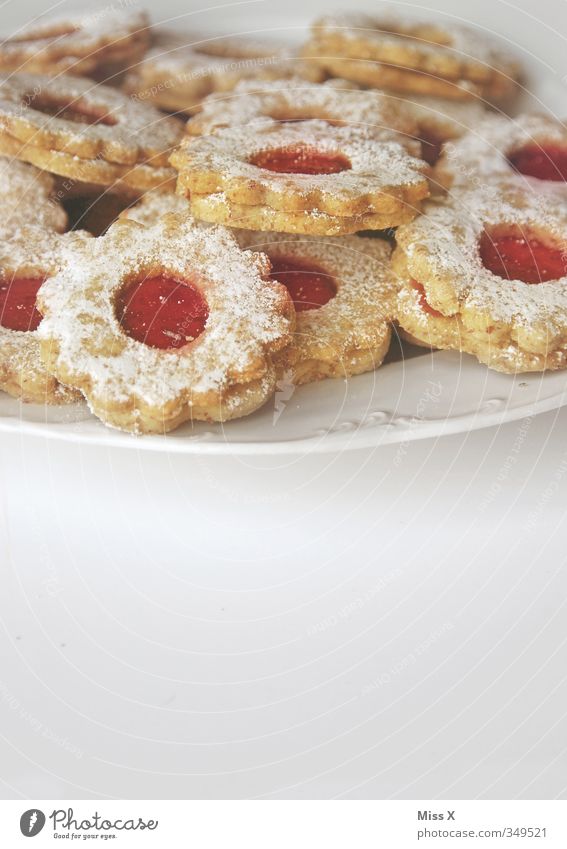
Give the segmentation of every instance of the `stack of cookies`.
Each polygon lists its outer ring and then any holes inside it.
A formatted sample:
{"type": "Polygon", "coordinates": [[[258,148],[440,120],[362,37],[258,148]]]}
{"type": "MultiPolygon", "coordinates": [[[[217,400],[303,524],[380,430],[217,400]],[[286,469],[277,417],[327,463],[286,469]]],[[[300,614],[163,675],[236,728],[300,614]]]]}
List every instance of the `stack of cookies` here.
{"type": "Polygon", "coordinates": [[[0,388],[26,401],[60,404],[85,399],[94,413],[108,425],[137,433],[165,432],[188,420],[224,421],[252,413],[273,395],[280,380],[300,385],[325,378],[348,378],[382,365],[395,329],[412,344],[468,352],[490,367],[509,373],[567,367],[567,130],[549,115],[508,117],[520,74],[517,63],[484,36],[463,27],[350,13],[316,20],[309,41],[298,49],[275,41],[153,30],[146,15],[103,11],[98,15],[50,19],[3,41],[0,53],[0,178],[8,210],[0,231],[0,388]]]}

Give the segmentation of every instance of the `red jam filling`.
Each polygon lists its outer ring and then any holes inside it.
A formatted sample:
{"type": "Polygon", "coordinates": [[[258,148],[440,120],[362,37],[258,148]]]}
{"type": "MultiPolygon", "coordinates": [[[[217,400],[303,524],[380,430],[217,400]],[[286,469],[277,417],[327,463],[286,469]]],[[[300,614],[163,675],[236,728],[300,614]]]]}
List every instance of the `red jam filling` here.
{"type": "Polygon", "coordinates": [[[427,301],[424,285],[413,279],[409,281],[411,286],[418,294],[418,299],[419,305],[423,312],[435,317],[443,317],[442,313],[433,308],[427,301]]]}
{"type": "Polygon", "coordinates": [[[117,304],[117,315],[123,329],[128,336],[151,347],[162,349],[175,349],[183,347],[195,339],[203,332],[208,316],[208,306],[200,292],[190,283],[164,275],[159,275],[140,280],[135,280],[123,288],[118,297],[117,304]]]}
{"type": "Polygon", "coordinates": [[[260,168],[280,173],[290,173],[312,175],[325,175],[337,173],[351,169],[351,163],[345,156],[337,152],[329,152],[319,151],[309,146],[298,145],[277,149],[262,151],[256,154],[250,159],[250,163],[260,168]]]}
{"type": "Polygon", "coordinates": [[[496,235],[485,231],[481,238],[479,247],[481,259],[484,266],[495,275],[504,279],[520,280],[529,284],[536,284],[558,279],[567,275],[567,257],[563,251],[545,244],[536,238],[522,235],[496,235]]]}
{"type": "Polygon", "coordinates": [[[300,312],[319,308],[335,297],[337,290],[334,281],[325,270],[318,266],[305,261],[298,261],[294,258],[271,258],[272,269],[271,278],[286,286],[294,303],[296,311],[300,312]]]}
{"type": "Polygon", "coordinates": [[[419,141],[421,142],[421,158],[430,165],[435,165],[440,156],[444,140],[431,131],[427,130],[420,131],[419,141]]]}
{"type": "Polygon", "coordinates": [[[36,330],[43,318],[36,307],[37,292],[46,278],[16,278],[0,281],[0,326],[12,330],[24,332],[36,330]]]}
{"type": "Polygon", "coordinates": [[[546,144],[540,145],[535,143],[526,145],[510,154],[508,160],[511,166],[518,172],[524,175],[544,180],[559,182],[567,182],[567,148],[557,144],[546,144]]]}

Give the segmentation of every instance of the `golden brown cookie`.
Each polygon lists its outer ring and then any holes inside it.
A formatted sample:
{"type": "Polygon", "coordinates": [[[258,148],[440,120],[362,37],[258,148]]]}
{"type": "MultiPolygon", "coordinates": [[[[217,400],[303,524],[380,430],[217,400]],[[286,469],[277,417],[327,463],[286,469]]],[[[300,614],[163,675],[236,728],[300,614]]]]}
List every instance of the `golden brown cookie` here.
{"type": "Polygon", "coordinates": [[[241,250],[233,236],[226,229],[203,227],[187,216],[169,214],[149,228],[128,220],[119,220],[99,239],[84,238],[65,259],[61,271],[42,287],[39,308],[45,316],[39,330],[45,364],[61,381],[82,391],[94,413],[108,425],[129,431],[143,433],[168,431],[188,420],[223,421],[248,414],[263,404],[275,389],[276,375],[272,357],[290,342],[295,320],[293,305],[285,287],[267,280],[270,268],[266,256],[241,250]]]}
{"type": "Polygon", "coordinates": [[[403,104],[381,92],[369,90],[363,91],[347,81],[333,80],[318,84],[297,78],[286,80],[269,81],[260,84],[256,81],[243,81],[236,86],[229,96],[220,99],[217,95],[205,99],[200,112],[187,123],[186,130],[189,135],[207,135],[220,128],[242,126],[268,119],[283,122],[295,122],[313,119],[319,119],[334,125],[348,125],[375,129],[377,136],[393,138],[406,146],[413,155],[419,155],[419,149],[411,143],[411,138],[417,133],[418,124],[403,104]]]}
{"type": "Polygon", "coordinates": [[[0,73],[17,72],[55,75],[63,73],[86,76],[98,73],[106,67],[123,68],[142,57],[149,44],[150,36],[148,17],[145,13],[108,8],[54,16],[33,21],[13,34],[0,41],[0,73]]]}
{"type": "Polygon", "coordinates": [[[398,285],[390,264],[391,246],[383,240],[349,236],[324,239],[278,233],[263,233],[241,230],[234,233],[242,247],[258,250],[268,255],[272,265],[271,277],[288,288],[296,310],[296,328],[292,344],[278,357],[278,365],[285,380],[298,385],[326,378],[344,378],[372,370],[380,366],[389,348],[391,337],[391,323],[395,310],[395,301],[398,285]]]}
{"type": "Polygon", "coordinates": [[[447,145],[436,169],[437,176],[445,185],[453,189],[470,188],[497,179],[515,179],[535,192],[560,191],[567,197],[567,127],[562,123],[544,115],[521,114],[513,118],[500,115],[489,115],[458,140],[447,145]]]}
{"type": "Polygon", "coordinates": [[[508,180],[496,183],[484,192],[471,190],[459,192],[451,202],[428,206],[420,219],[398,229],[396,236],[398,245],[393,258],[394,267],[403,284],[398,310],[399,324],[415,338],[435,347],[453,348],[470,353],[497,370],[509,372],[565,368],[567,364],[567,210],[559,195],[540,196],[508,180]]]}
{"type": "Polygon", "coordinates": [[[36,308],[36,299],[41,286],[56,272],[60,262],[60,253],[63,244],[71,245],[75,235],[61,236],[40,226],[27,224],[18,229],[0,230],[0,389],[25,402],[52,404],[64,404],[80,400],[80,394],[60,384],[46,369],[41,359],[38,332],[42,317],[36,308]]]}
{"type": "Polygon", "coordinates": [[[457,25],[446,27],[440,24],[353,13],[322,17],[313,24],[313,38],[304,48],[304,55],[330,73],[366,85],[425,95],[461,99],[476,95],[497,101],[509,95],[514,88],[519,72],[517,63],[506,55],[502,49],[474,30],[457,25]]]}
{"type": "Polygon", "coordinates": [[[177,192],[190,198],[193,215],[203,220],[251,229],[326,235],[350,233],[365,229],[384,229],[412,219],[419,211],[421,201],[429,194],[426,164],[408,154],[402,145],[390,138],[378,138],[372,130],[363,127],[333,126],[321,121],[306,121],[284,125],[274,122],[264,122],[259,126],[239,127],[222,129],[209,136],[185,140],[170,160],[179,173],[177,192]]]}
{"type": "Polygon", "coordinates": [[[152,107],[134,103],[125,94],[107,86],[93,86],[90,81],[69,76],[60,77],[54,80],[44,76],[22,74],[2,79],[0,90],[0,153],[29,162],[45,170],[83,182],[107,186],[114,185],[141,192],[152,188],[168,186],[175,174],[168,164],[168,158],[183,132],[181,121],[165,117],[152,107]]]}
{"type": "MultiPolygon", "coordinates": [[[[348,216],[337,216],[318,211],[293,213],[277,210],[264,205],[246,205],[229,202],[224,192],[207,196],[194,195],[191,200],[191,209],[196,218],[202,221],[223,224],[230,227],[253,229],[257,231],[276,231],[317,236],[329,236],[353,234],[362,231],[386,231],[391,227],[392,213],[371,213],[348,216]]],[[[413,220],[416,214],[416,208],[406,205],[396,212],[397,225],[413,220]]]]}
{"type": "Polygon", "coordinates": [[[54,180],[52,176],[26,163],[5,157],[0,157],[0,193],[3,203],[3,212],[2,229],[16,229],[24,225],[34,224],[41,229],[62,232],[67,228],[67,215],[56,197],[54,180]]]}
{"type": "MultiPolygon", "coordinates": [[[[241,80],[251,78],[266,80],[303,73],[314,77],[313,69],[301,60],[294,51],[283,45],[266,40],[221,36],[210,37],[196,34],[184,35],[166,30],[157,32],[156,41],[142,62],[133,67],[124,80],[123,87],[138,102],[150,102],[164,110],[189,114],[199,110],[202,99],[213,92],[228,92],[241,80]]],[[[315,73],[316,78],[320,78],[322,73],[315,73]]]]}

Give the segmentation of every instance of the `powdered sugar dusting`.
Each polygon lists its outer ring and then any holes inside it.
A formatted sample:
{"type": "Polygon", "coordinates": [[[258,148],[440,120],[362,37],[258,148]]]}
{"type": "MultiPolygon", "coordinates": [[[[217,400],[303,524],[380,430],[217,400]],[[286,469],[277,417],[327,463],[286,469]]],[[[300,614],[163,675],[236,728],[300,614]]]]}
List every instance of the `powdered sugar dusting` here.
{"type": "Polygon", "coordinates": [[[434,285],[437,278],[449,279],[459,301],[461,309],[470,308],[489,314],[497,321],[519,327],[529,328],[540,322],[562,325],[567,322],[567,277],[537,285],[529,285],[519,280],[505,280],[495,275],[482,265],[479,249],[479,241],[484,229],[511,226],[528,235],[533,234],[557,248],[567,252],[567,210],[564,204],[552,197],[544,198],[509,181],[501,181],[482,191],[462,191],[452,201],[442,204],[428,204],[422,217],[398,229],[396,239],[406,255],[409,273],[414,276],[414,265],[425,259],[430,270],[430,280],[415,278],[427,288],[434,285]]]}
{"type": "Polygon", "coordinates": [[[389,322],[393,316],[395,300],[398,284],[390,265],[391,246],[381,239],[353,236],[331,237],[324,238],[276,233],[259,233],[242,229],[234,234],[243,247],[265,252],[270,257],[293,257],[299,262],[305,260],[323,269],[336,282],[337,294],[322,307],[297,313],[295,346],[306,352],[311,345],[326,346],[334,352],[338,361],[348,350],[374,347],[389,329],[389,322]]]}
{"type": "Polygon", "coordinates": [[[3,56],[9,58],[14,54],[22,57],[23,62],[26,55],[32,56],[49,51],[58,55],[77,56],[94,49],[106,40],[112,44],[130,36],[135,35],[148,28],[148,17],[144,12],[130,11],[109,7],[88,13],[70,12],[63,15],[54,15],[31,23],[20,29],[16,35],[3,36],[0,48],[0,65],[3,56]]]}
{"type": "Polygon", "coordinates": [[[241,37],[212,37],[192,32],[186,35],[166,29],[158,29],[153,45],[141,62],[131,69],[125,80],[125,88],[141,99],[151,98],[154,87],[162,96],[180,86],[179,109],[194,107],[194,103],[183,104],[183,97],[201,97],[218,88],[224,90],[229,89],[242,78],[261,76],[268,72],[287,76],[286,68],[289,63],[296,64],[295,52],[282,43],[241,37]]]}
{"type": "Polygon", "coordinates": [[[120,220],[102,238],[84,241],[66,255],[62,271],[42,288],[40,306],[46,315],[39,329],[41,338],[56,341],[59,351],[58,364],[80,380],[86,378],[90,381],[89,398],[109,399],[117,403],[139,400],[145,404],[160,407],[169,403],[184,403],[201,393],[226,391],[235,383],[260,378],[269,367],[268,351],[278,349],[285,343],[292,328],[285,314],[288,302],[282,287],[262,279],[270,271],[267,259],[261,255],[241,251],[231,233],[226,228],[201,226],[188,216],[170,214],[148,228],[131,221],[120,220]],[[152,273],[164,273],[193,282],[200,290],[208,304],[209,316],[204,332],[190,345],[174,350],[158,350],[131,339],[123,331],[115,313],[115,298],[125,280],[152,273]]]}
{"type": "Polygon", "coordinates": [[[2,199],[4,216],[1,228],[13,229],[21,225],[35,224],[39,227],[60,232],[66,228],[67,216],[63,209],[52,196],[55,184],[51,175],[26,163],[0,156],[0,195],[2,199]]]}
{"type": "MultiPolygon", "coordinates": [[[[39,278],[48,277],[56,272],[60,264],[63,245],[69,245],[75,240],[75,234],[60,235],[36,225],[20,224],[14,221],[9,227],[0,229],[0,272],[3,279],[9,281],[19,276],[24,277],[39,278]]],[[[40,356],[38,331],[16,331],[0,325],[0,384],[15,384],[20,382],[22,378],[34,382],[49,381],[40,356]]],[[[73,394],[55,385],[55,381],[50,381],[53,385],[50,396],[45,399],[63,403],[74,398],[73,394]]]]}
{"type": "Polygon", "coordinates": [[[451,137],[459,137],[468,130],[476,128],[478,124],[487,114],[487,108],[481,100],[453,100],[436,97],[413,95],[406,94],[402,95],[388,92],[387,96],[406,109],[422,128],[430,127],[437,129],[451,137]]]}
{"type": "Polygon", "coordinates": [[[120,213],[120,218],[124,218],[135,221],[146,226],[151,226],[161,217],[166,214],[171,212],[183,214],[188,214],[190,210],[189,202],[185,197],[169,192],[159,192],[155,191],[146,193],[139,202],[120,213]]]}
{"type": "Polygon", "coordinates": [[[317,20],[313,26],[313,31],[316,36],[323,36],[339,29],[341,37],[347,40],[356,40],[362,37],[375,45],[380,49],[396,48],[401,45],[412,48],[416,53],[436,58],[444,53],[450,56],[460,57],[470,62],[482,63],[490,68],[502,68],[504,62],[513,64],[500,45],[484,34],[480,35],[472,28],[461,26],[452,22],[450,27],[445,27],[436,23],[423,22],[403,16],[373,15],[350,13],[330,15],[317,20]]]}
{"type": "Polygon", "coordinates": [[[446,146],[444,153],[438,164],[440,171],[447,175],[453,188],[466,187],[475,182],[494,179],[515,177],[518,182],[528,186],[534,191],[561,191],[567,197],[567,184],[536,179],[517,174],[509,162],[508,157],[512,152],[526,145],[541,145],[547,142],[556,143],[567,148],[567,126],[544,115],[523,114],[513,118],[499,115],[488,115],[458,141],[446,146]]]}
{"type": "Polygon", "coordinates": [[[170,30],[158,30],[155,44],[145,56],[143,63],[156,72],[165,71],[179,73],[196,68],[202,69],[203,75],[220,71],[227,66],[227,59],[258,59],[278,56],[283,57],[292,54],[287,46],[281,43],[243,37],[214,37],[192,32],[186,35],[170,30]]]}
{"type": "Polygon", "coordinates": [[[8,77],[0,77],[0,125],[10,129],[9,121],[26,119],[36,130],[47,130],[53,134],[59,133],[66,141],[65,150],[70,153],[77,152],[69,148],[73,144],[79,146],[86,141],[98,141],[109,146],[121,147],[134,162],[136,158],[144,159],[169,150],[175,146],[182,134],[183,124],[174,118],[167,118],[152,106],[135,102],[125,94],[110,86],[96,85],[90,80],[63,74],[56,78],[35,74],[15,74],[8,77]],[[103,115],[112,121],[112,126],[101,122],[93,124],[79,123],[41,112],[41,99],[47,97],[54,103],[68,104],[72,106],[82,106],[103,115]]]}
{"type": "Polygon", "coordinates": [[[310,83],[300,78],[260,83],[256,81],[242,81],[233,90],[230,97],[221,99],[216,95],[206,98],[198,115],[187,124],[187,131],[192,134],[205,134],[222,127],[231,127],[257,122],[263,118],[282,120],[322,119],[370,128],[385,138],[401,140],[399,133],[410,134],[415,128],[408,110],[385,94],[375,90],[363,91],[353,84],[340,80],[331,80],[321,84],[310,83]]]}
{"type": "Polygon", "coordinates": [[[270,190],[283,194],[290,192],[307,194],[312,191],[319,191],[340,199],[356,197],[395,186],[408,186],[424,183],[425,162],[413,157],[396,141],[379,139],[366,127],[332,126],[322,121],[305,121],[298,124],[283,125],[273,122],[249,126],[222,129],[210,136],[186,140],[171,159],[172,164],[190,180],[192,172],[217,172],[219,176],[219,190],[226,190],[234,178],[244,178],[259,182],[270,190]],[[298,147],[304,147],[327,153],[340,153],[351,162],[351,169],[328,175],[289,174],[272,172],[254,165],[248,161],[255,155],[264,151],[298,147]]]}

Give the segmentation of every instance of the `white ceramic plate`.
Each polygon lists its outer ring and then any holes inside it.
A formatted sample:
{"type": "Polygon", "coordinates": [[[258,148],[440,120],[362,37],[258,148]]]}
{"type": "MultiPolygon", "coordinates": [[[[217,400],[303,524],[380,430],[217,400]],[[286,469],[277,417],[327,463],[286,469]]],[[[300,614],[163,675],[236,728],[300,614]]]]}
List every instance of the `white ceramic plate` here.
{"type": "Polygon", "coordinates": [[[21,404],[5,395],[0,398],[0,430],[13,430],[55,439],[102,445],[187,453],[277,454],[309,451],[324,452],[394,443],[487,427],[554,409],[567,403],[567,372],[511,376],[503,375],[480,366],[472,357],[452,352],[422,353],[416,348],[406,348],[403,358],[386,365],[374,372],[344,381],[330,380],[298,388],[283,384],[273,401],[252,416],[222,425],[185,425],[169,435],[136,437],[106,428],[82,406],[55,408],[21,404]]]}
{"type": "MultiPolygon", "coordinates": [[[[567,372],[511,377],[490,371],[471,357],[449,352],[428,353],[410,346],[402,352],[397,345],[397,352],[390,356],[390,362],[375,372],[344,381],[330,380],[297,389],[283,385],[275,399],[255,415],[223,425],[187,425],[166,436],[136,437],[106,428],[92,416],[84,406],[60,409],[23,405],[0,392],[0,430],[33,434],[47,438],[128,448],[185,453],[279,454],[309,451],[324,452],[375,446],[483,428],[558,408],[567,401],[567,372]]],[[[528,66],[530,94],[524,93],[524,106],[534,111],[546,107],[561,113],[565,96],[562,84],[535,52],[521,57],[528,66]]],[[[507,31],[511,23],[509,12],[505,15],[507,31]]],[[[241,22],[233,31],[243,30],[241,22]]]]}

